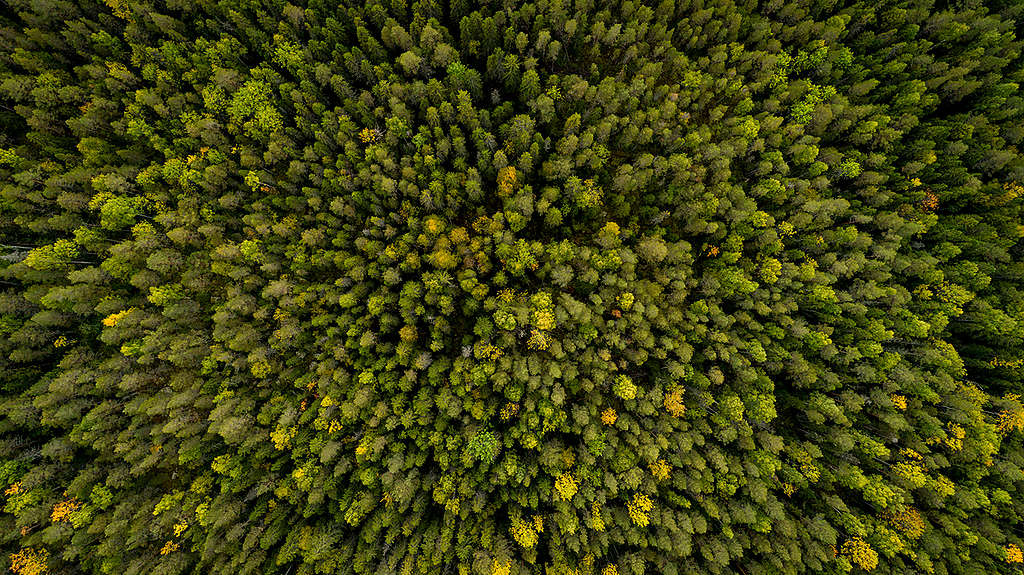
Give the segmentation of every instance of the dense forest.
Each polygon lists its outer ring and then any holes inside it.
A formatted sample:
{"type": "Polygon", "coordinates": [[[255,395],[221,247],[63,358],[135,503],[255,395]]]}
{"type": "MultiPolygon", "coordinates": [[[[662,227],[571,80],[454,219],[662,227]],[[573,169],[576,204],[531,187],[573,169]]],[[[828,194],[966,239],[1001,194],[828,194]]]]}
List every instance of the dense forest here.
{"type": "Polygon", "coordinates": [[[5,0],[0,7],[0,570],[19,575],[325,574],[566,575],[1012,574],[1024,572],[1024,322],[1024,3],[1011,0],[365,0],[5,0]]]}

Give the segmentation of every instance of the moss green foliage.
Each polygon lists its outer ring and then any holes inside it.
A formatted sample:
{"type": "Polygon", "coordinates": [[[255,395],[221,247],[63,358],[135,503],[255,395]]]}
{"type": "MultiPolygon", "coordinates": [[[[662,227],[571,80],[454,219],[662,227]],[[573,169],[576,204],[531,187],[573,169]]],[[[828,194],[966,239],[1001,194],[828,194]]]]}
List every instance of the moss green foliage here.
{"type": "Polygon", "coordinates": [[[604,575],[976,574],[1019,573],[1024,561],[1024,208],[1023,5],[1013,1],[463,0],[7,0],[0,16],[0,572],[135,575],[209,574],[604,575]]]}

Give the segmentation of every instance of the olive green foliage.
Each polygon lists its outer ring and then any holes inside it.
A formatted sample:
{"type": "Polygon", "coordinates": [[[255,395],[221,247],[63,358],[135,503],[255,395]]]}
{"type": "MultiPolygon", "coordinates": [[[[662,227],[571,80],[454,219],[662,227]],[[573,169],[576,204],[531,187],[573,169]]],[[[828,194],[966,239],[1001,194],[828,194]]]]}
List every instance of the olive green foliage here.
{"type": "Polygon", "coordinates": [[[1024,563],[1024,405],[1024,191],[1023,6],[1011,1],[471,0],[7,0],[0,8],[0,566],[15,573],[581,575],[1018,573],[1024,563]]]}

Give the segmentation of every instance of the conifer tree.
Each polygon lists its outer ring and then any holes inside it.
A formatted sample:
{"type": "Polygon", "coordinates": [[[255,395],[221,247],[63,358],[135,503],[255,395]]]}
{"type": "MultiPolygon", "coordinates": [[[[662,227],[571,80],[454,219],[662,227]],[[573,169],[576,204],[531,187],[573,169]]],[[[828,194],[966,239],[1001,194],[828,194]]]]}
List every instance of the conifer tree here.
{"type": "Polygon", "coordinates": [[[608,575],[628,574],[1017,573],[1023,565],[1024,432],[1024,188],[1021,5],[1014,2],[732,2],[377,0],[355,4],[325,1],[11,0],[0,10],[0,568],[14,573],[608,575]]]}

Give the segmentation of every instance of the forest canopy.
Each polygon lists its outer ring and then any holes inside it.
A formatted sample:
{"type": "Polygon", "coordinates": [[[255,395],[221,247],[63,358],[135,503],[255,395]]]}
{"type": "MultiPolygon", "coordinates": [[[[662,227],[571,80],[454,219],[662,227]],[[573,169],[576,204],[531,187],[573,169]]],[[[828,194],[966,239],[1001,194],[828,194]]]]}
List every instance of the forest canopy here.
{"type": "Polygon", "coordinates": [[[1024,2],[971,0],[612,0],[7,0],[0,9],[0,569],[16,574],[387,575],[1014,574],[1024,570],[1024,162],[1019,148],[1024,140],[1024,2]]]}

